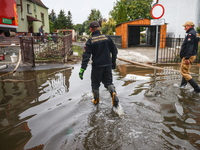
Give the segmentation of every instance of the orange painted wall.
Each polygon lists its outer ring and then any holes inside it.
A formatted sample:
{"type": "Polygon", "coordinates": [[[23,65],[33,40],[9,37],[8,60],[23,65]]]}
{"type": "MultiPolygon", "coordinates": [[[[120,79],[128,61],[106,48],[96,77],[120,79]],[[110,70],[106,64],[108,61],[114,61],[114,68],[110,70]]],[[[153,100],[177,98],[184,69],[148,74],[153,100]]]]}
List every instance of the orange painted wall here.
{"type": "MultiPolygon", "coordinates": [[[[149,25],[151,24],[150,19],[141,19],[133,21],[123,23],[117,26],[116,29],[116,35],[118,35],[122,36],[122,48],[127,48],[127,45],[128,41],[127,43],[128,38],[127,40],[128,30],[128,25],[149,25]]],[[[167,25],[165,24],[166,25],[162,25],[161,28],[161,32],[160,36],[166,37],[166,29],[167,25]]],[[[160,41],[160,48],[162,45],[162,48],[165,44],[165,40],[161,40],[163,41],[160,41]]]]}
{"type": "Polygon", "coordinates": [[[160,48],[165,48],[166,40],[167,26],[167,24],[161,26],[160,37],[160,48]]]}

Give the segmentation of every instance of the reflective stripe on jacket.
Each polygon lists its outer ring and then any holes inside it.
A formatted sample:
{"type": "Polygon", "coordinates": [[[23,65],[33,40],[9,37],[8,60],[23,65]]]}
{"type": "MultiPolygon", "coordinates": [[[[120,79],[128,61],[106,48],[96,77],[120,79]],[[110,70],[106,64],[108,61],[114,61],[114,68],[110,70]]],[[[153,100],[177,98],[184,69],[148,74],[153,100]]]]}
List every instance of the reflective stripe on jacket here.
{"type": "Polygon", "coordinates": [[[92,54],[92,66],[95,67],[101,67],[110,66],[115,63],[116,63],[117,53],[117,49],[115,45],[110,37],[103,34],[102,35],[98,29],[97,31],[96,31],[92,33],[92,37],[86,42],[86,47],[84,52],[82,56],[82,63],[81,68],[86,69],[91,56],[92,54]]]}

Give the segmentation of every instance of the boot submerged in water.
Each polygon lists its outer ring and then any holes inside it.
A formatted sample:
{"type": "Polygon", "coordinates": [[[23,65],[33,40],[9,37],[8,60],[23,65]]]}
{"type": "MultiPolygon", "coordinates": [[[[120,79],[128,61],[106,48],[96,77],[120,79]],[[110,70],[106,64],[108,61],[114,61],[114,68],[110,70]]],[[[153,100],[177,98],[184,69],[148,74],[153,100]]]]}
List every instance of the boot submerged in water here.
{"type": "Polygon", "coordinates": [[[119,100],[116,93],[114,85],[110,85],[109,84],[108,89],[111,95],[112,99],[112,106],[117,107],[118,107],[119,100]]]}
{"type": "Polygon", "coordinates": [[[118,105],[119,101],[117,96],[115,92],[113,92],[112,97],[112,104],[114,107],[118,107],[118,105]]]}
{"type": "Polygon", "coordinates": [[[95,89],[92,90],[93,92],[94,99],[92,99],[93,104],[96,105],[99,103],[99,90],[93,90],[95,89]]]}
{"type": "Polygon", "coordinates": [[[185,87],[187,84],[187,82],[183,76],[182,78],[181,85],[178,87],[182,88],[186,88],[185,87]]]}
{"type": "Polygon", "coordinates": [[[192,77],[192,79],[188,81],[192,87],[193,87],[195,92],[198,93],[200,92],[200,88],[194,79],[192,77]]]}
{"type": "Polygon", "coordinates": [[[92,99],[93,104],[96,105],[99,103],[99,99],[92,99]]]}

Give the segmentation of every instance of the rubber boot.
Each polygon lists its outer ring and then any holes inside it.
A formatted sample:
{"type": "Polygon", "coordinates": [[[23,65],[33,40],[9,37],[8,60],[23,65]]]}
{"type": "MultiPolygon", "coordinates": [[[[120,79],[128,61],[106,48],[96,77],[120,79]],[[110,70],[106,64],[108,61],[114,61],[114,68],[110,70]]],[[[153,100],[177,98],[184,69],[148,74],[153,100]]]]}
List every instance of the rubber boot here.
{"type": "Polygon", "coordinates": [[[200,92],[200,88],[194,79],[192,77],[192,79],[188,81],[192,87],[193,87],[195,92],[198,93],[200,92]]]}
{"type": "Polygon", "coordinates": [[[99,102],[99,90],[93,90],[95,89],[92,90],[94,98],[92,101],[96,106],[99,102]]]}
{"type": "Polygon", "coordinates": [[[119,100],[116,93],[114,85],[110,85],[109,84],[108,89],[111,95],[112,99],[112,106],[117,107],[118,107],[119,100]]]}
{"type": "Polygon", "coordinates": [[[183,88],[187,85],[187,82],[183,76],[182,78],[181,85],[178,87],[183,88]]]}

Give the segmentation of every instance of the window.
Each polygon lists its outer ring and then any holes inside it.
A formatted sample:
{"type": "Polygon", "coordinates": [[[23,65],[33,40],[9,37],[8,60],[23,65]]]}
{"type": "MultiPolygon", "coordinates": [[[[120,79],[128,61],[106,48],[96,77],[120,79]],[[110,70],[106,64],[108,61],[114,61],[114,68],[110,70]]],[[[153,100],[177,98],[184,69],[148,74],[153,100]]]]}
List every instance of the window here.
{"type": "Polygon", "coordinates": [[[31,14],[32,13],[31,6],[30,4],[27,4],[27,13],[31,14]]]}
{"type": "Polygon", "coordinates": [[[42,12],[41,15],[42,24],[45,25],[44,18],[44,14],[42,12]]]}
{"type": "Polygon", "coordinates": [[[37,11],[37,6],[35,2],[35,7],[34,10],[36,14],[37,11]]]}

